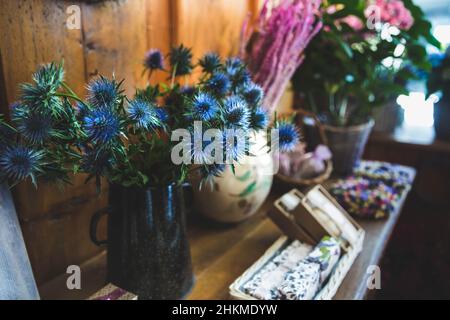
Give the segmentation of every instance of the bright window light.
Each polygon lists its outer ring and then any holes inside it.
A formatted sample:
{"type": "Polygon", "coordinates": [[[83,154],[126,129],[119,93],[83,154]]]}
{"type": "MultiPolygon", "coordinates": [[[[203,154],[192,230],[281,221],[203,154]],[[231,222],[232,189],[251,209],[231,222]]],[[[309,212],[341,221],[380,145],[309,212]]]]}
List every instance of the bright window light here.
{"type": "Polygon", "coordinates": [[[450,25],[437,25],[435,28],[433,33],[436,38],[443,44],[443,47],[446,47],[449,43],[450,45],[450,25]]]}
{"type": "Polygon", "coordinates": [[[432,95],[427,99],[425,99],[425,94],[421,92],[410,92],[409,96],[404,95],[400,95],[397,99],[397,103],[405,110],[405,124],[410,126],[429,127],[433,126],[434,122],[433,109],[434,111],[434,103],[438,102],[438,97],[436,95],[432,95]]]}

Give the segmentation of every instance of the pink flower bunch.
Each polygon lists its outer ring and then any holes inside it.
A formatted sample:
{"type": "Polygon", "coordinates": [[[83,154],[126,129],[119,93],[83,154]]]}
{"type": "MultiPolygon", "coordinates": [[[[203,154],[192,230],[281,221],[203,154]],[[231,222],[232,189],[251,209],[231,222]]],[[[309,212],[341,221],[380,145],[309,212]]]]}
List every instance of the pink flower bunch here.
{"type": "Polygon", "coordinates": [[[372,4],[367,7],[365,11],[365,15],[368,19],[373,16],[378,18],[382,21],[379,22],[387,23],[393,26],[395,26],[402,30],[409,30],[414,23],[414,19],[412,16],[410,11],[404,6],[403,1],[399,0],[375,0],[372,4]]]}
{"type": "MultiPolygon", "coordinates": [[[[242,38],[241,55],[247,63],[250,71],[253,76],[253,80],[261,86],[265,92],[264,105],[267,111],[272,112],[276,107],[279,100],[296,69],[300,66],[303,60],[303,52],[310,41],[322,27],[322,23],[318,17],[321,0],[280,0],[278,5],[273,7],[273,1],[265,0],[261,11],[256,23],[256,30],[252,30],[251,36],[242,38]]],[[[246,23],[243,28],[243,35],[248,35],[246,23]]]]}

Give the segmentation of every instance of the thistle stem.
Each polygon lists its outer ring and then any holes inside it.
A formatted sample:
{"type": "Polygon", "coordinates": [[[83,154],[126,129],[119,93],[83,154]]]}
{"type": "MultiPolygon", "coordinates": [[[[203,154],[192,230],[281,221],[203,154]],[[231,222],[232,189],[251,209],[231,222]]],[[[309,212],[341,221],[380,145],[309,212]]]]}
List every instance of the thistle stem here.
{"type": "Polygon", "coordinates": [[[62,97],[70,98],[76,100],[78,102],[79,102],[88,108],[90,107],[84,102],[84,101],[74,94],[62,93],[56,93],[55,96],[62,97]]]}
{"type": "Polygon", "coordinates": [[[171,89],[173,89],[176,75],[177,65],[178,64],[175,64],[172,72],[171,79],[171,89]]]}

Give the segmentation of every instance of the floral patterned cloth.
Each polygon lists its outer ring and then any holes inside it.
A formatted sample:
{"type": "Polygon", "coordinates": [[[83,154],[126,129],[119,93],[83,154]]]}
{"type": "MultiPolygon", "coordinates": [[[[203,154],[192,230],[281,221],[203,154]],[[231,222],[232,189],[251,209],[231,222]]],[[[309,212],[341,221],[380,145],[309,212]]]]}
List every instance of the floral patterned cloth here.
{"type": "Polygon", "coordinates": [[[362,161],[355,171],[353,175],[347,178],[338,180],[330,186],[329,190],[336,199],[346,211],[355,216],[364,218],[375,219],[385,218],[394,211],[405,192],[409,191],[413,181],[413,177],[410,172],[403,166],[384,162],[368,161],[362,161]]]}

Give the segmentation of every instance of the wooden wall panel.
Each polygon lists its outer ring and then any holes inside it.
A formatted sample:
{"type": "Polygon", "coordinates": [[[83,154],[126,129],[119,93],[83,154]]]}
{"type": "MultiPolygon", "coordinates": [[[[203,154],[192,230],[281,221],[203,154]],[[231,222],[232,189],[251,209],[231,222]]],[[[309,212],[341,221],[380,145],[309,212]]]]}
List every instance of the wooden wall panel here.
{"type": "Polygon", "coordinates": [[[147,48],[147,13],[146,0],[122,1],[107,1],[94,4],[83,4],[82,16],[85,48],[85,54],[87,77],[89,78],[98,74],[102,74],[109,77],[114,73],[118,80],[126,79],[125,84],[126,94],[133,95],[136,86],[142,87],[145,83],[145,79],[142,76],[142,61],[147,48]]]}
{"type": "MultiPolygon", "coordinates": [[[[193,48],[196,58],[208,51],[216,51],[226,56],[237,53],[241,24],[250,9],[255,10],[259,0],[111,0],[90,5],[84,1],[46,0],[1,0],[0,5],[0,77],[1,111],[7,110],[6,105],[17,99],[17,84],[31,79],[31,74],[39,64],[64,59],[67,83],[80,95],[84,95],[86,82],[98,73],[109,77],[113,72],[117,79],[125,78],[126,94],[133,94],[135,86],[144,86],[147,80],[142,77],[142,62],[145,52],[151,48],[158,48],[167,53],[171,45],[182,43],[193,48]],[[81,7],[81,30],[66,29],[67,7],[74,4],[81,7]]],[[[74,184],[63,189],[41,183],[38,191],[25,182],[14,190],[15,201],[34,272],[39,284],[65,272],[67,265],[80,263],[98,253],[100,249],[91,244],[88,235],[89,220],[93,212],[106,205],[106,192],[97,197],[94,183],[84,184],[85,176],[79,175],[74,178],[74,184]]],[[[163,81],[166,75],[161,73],[151,80],[163,81]]],[[[104,220],[100,231],[105,232],[104,220]]]]}
{"type": "Polygon", "coordinates": [[[176,23],[174,27],[174,42],[178,44],[182,43],[187,46],[193,48],[194,57],[198,58],[205,53],[211,51],[217,52],[226,57],[238,54],[239,44],[239,38],[243,22],[254,6],[254,1],[248,0],[174,0],[173,16],[176,23]]]}

